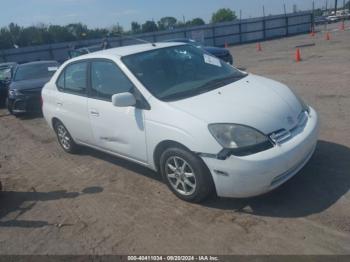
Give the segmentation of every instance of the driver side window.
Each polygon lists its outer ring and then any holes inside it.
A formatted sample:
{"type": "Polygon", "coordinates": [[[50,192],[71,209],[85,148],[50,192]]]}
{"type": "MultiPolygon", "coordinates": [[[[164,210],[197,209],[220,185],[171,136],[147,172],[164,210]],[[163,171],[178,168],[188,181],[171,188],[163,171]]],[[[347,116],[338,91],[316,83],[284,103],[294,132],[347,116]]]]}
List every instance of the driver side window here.
{"type": "Polygon", "coordinates": [[[128,92],[132,91],[134,87],[130,80],[128,79],[117,65],[112,62],[106,61],[93,61],[91,64],[91,97],[104,100],[111,101],[112,95],[119,93],[128,92]]]}

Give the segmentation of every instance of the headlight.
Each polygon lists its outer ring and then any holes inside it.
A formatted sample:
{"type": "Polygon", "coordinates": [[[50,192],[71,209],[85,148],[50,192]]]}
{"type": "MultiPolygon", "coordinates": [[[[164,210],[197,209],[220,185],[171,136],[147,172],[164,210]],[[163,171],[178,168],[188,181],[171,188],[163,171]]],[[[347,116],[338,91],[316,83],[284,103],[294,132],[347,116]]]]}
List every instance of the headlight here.
{"type": "Polygon", "coordinates": [[[268,138],[260,132],[250,127],[234,124],[210,124],[208,127],[210,132],[218,142],[222,146],[227,149],[236,149],[250,147],[255,145],[259,145],[266,142],[269,142],[268,138]]]}
{"type": "Polygon", "coordinates": [[[9,92],[9,96],[11,97],[19,95],[23,95],[22,94],[19,90],[15,89],[10,89],[9,92]]]}
{"type": "Polygon", "coordinates": [[[291,91],[294,95],[300,104],[302,108],[302,110],[308,112],[308,114],[310,110],[309,107],[299,95],[290,88],[291,91]]]}

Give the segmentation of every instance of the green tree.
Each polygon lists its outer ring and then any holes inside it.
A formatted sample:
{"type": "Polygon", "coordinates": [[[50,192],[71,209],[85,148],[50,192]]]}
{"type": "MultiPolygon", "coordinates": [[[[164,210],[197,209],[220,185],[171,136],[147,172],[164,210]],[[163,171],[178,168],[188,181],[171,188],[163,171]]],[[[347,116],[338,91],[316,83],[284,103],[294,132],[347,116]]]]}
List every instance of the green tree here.
{"type": "Polygon", "coordinates": [[[142,32],[144,33],[149,32],[153,32],[158,30],[157,24],[153,21],[147,21],[143,24],[142,25],[142,32]]]}
{"type": "Polygon", "coordinates": [[[6,27],[2,27],[0,30],[0,49],[6,49],[13,48],[14,43],[13,43],[11,38],[12,38],[11,34],[8,28],[6,27]]]}
{"type": "Polygon", "coordinates": [[[164,17],[159,20],[158,23],[158,29],[161,30],[166,30],[173,29],[175,26],[177,22],[177,19],[173,17],[169,17],[168,15],[168,17],[164,17]]]}
{"type": "Polygon", "coordinates": [[[213,13],[212,16],[211,22],[214,23],[226,22],[233,21],[237,19],[235,12],[228,8],[222,8],[213,13]]]}
{"type": "Polygon", "coordinates": [[[72,41],[75,39],[74,35],[70,32],[69,31],[67,27],[65,27],[57,25],[50,25],[48,28],[48,32],[51,36],[51,41],[54,43],[65,42],[72,41]]]}
{"type": "Polygon", "coordinates": [[[83,23],[73,23],[66,26],[68,30],[76,39],[80,39],[86,37],[84,36],[88,36],[88,30],[87,26],[82,24],[83,23]]]}
{"type": "Polygon", "coordinates": [[[201,18],[195,18],[191,20],[186,22],[186,25],[191,26],[196,26],[205,25],[205,21],[201,18]]]}
{"type": "Polygon", "coordinates": [[[131,24],[131,29],[132,33],[136,34],[141,32],[141,25],[137,22],[133,21],[131,24]]]}
{"type": "Polygon", "coordinates": [[[121,34],[123,34],[124,30],[123,27],[118,24],[113,26],[112,27],[110,31],[110,34],[113,35],[117,36],[121,34]]]}
{"type": "Polygon", "coordinates": [[[315,17],[320,16],[324,15],[323,14],[323,10],[319,8],[314,10],[314,15],[315,17]]]}

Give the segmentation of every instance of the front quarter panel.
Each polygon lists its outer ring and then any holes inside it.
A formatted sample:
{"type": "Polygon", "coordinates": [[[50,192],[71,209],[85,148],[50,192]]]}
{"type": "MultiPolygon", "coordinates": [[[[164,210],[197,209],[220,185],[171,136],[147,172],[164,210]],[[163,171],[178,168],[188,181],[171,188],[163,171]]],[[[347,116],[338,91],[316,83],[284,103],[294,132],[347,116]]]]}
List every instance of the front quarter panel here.
{"type": "Polygon", "coordinates": [[[151,168],[156,169],[154,158],[154,152],[158,144],[164,141],[173,141],[181,144],[193,152],[200,153],[217,154],[222,148],[212,136],[209,131],[207,123],[185,112],[179,110],[170,106],[166,103],[152,99],[151,102],[152,106],[150,111],[145,111],[146,134],[148,159],[153,160],[149,163],[151,168]]]}

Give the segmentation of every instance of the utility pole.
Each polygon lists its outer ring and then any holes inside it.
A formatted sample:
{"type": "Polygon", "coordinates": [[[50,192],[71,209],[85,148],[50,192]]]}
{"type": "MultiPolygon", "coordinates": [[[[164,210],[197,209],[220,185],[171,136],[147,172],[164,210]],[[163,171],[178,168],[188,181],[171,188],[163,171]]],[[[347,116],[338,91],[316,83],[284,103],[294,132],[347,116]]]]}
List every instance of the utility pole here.
{"type": "Polygon", "coordinates": [[[311,31],[314,32],[315,22],[314,23],[315,19],[315,4],[314,0],[312,2],[312,26],[311,31]]]}
{"type": "Polygon", "coordinates": [[[338,0],[335,0],[335,4],[334,15],[336,15],[337,9],[337,4],[338,0]]]}
{"type": "Polygon", "coordinates": [[[265,8],[263,4],[262,8],[263,12],[263,17],[265,17],[265,8]]]}
{"type": "Polygon", "coordinates": [[[284,14],[286,15],[286,4],[284,2],[283,6],[284,10],[284,14]]]}

